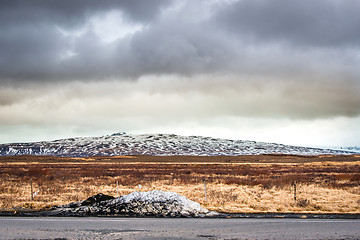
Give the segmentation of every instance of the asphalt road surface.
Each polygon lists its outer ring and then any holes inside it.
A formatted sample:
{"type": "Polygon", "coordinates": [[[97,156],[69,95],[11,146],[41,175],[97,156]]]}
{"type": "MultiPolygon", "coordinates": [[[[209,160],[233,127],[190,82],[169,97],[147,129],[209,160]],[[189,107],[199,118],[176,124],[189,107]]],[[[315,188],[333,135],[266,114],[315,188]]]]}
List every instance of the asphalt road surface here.
{"type": "Polygon", "coordinates": [[[164,218],[107,218],[85,217],[81,218],[55,217],[0,217],[0,239],[113,239],[225,239],[229,240],[242,239],[344,239],[360,239],[360,219],[246,219],[242,218],[226,219],[164,218]]]}

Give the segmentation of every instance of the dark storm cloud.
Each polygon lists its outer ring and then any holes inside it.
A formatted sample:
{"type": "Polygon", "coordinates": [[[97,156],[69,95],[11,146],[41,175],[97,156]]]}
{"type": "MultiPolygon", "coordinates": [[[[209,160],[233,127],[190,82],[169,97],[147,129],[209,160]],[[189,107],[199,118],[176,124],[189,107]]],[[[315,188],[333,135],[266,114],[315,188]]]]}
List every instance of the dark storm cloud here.
{"type": "Polygon", "coordinates": [[[19,80],[23,81],[46,80],[70,80],[76,78],[84,79],[92,74],[93,64],[96,70],[102,78],[112,74],[106,64],[116,60],[110,55],[104,56],[103,52],[108,52],[109,47],[101,43],[99,39],[90,32],[83,37],[75,41],[70,37],[62,34],[59,28],[68,31],[75,31],[84,26],[90,17],[113,10],[121,11],[129,21],[147,24],[155,19],[162,9],[169,4],[169,0],[154,0],[149,5],[147,1],[121,0],[123,1],[111,0],[100,1],[96,0],[85,0],[73,1],[53,0],[49,1],[45,0],[24,1],[18,0],[0,1],[0,80],[15,82],[19,80]],[[61,61],[62,54],[73,49],[80,55],[75,61],[61,61]],[[82,50],[90,44],[99,48],[86,49],[92,53],[90,59],[82,50]],[[108,59],[108,62],[103,62],[104,58],[108,59]]]}
{"type": "Polygon", "coordinates": [[[57,70],[56,65],[59,52],[65,51],[68,46],[66,39],[58,32],[56,32],[54,28],[44,25],[45,26],[29,27],[31,28],[25,27],[19,31],[13,31],[13,29],[3,28],[0,37],[0,67],[1,71],[0,76],[4,78],[10,77],[16,79],[31,79],[51,77],[57,70]]]}
{"type": "Polygon", "coordinates": [[[320,0],[312,2],[296,0],[292,1],[281,0],[265,1],[242,0],[229,4],[219,0],[215,5],[205,1],[167,1],[163,0],[151,1],[117,1],[113,0],[101,1],[92,0],[66,1],[55,0],[13,1],[0,1],[0,80],[13,82],[38,81],[99,80],[111,78],[138,78],[147,74],[172,74],[188,76],[196,74],[224,73],[258,75],[269,75],[285,78],[300,74],[309,75],[322,75],[325,69],[330,74],[347,80],[359,78],[359,58],[360,24],[360,2],[347,0],[343,1],[320,0]],[[91,17],[98,16],[102,17],[111,10],[120,10],[128,22],[142,24],[142,30],[109,43],[104,43],[91,27],[86,25],[91,17]],[[82,30],[86,31],[80,36],[75,37],[70,33],[82,30]],[[298,48],[305,46],[317,47],[319,49],[306,48],[299,51],[298,48]],[[163,9],[174,8],[166,14],[163,9]]]}
{"type": "MultiPolygon", "coordinates": [[[[212,29],[208,23],[201,22],[183,21],[180,25],[178,22],[178,16],[172,18],[168,18],[162,23],[134,36],[131,43],[131,56],[128,57],[133,61],[133,66],[141,66],[141,70],[140,74],[171,74],[190,75],[200,73],[208,73],[220,71],[231,67],[231,61],[237,61],[237,55],[236,50],[232,49],[233,45],[226,39],[215,31],[208,31],[204,29],[212,29]]],[[[134,74],[137,74],[138,69],[134,68],[134,74]]]]}
{"type": "Polygon", "coordinates": [[[229,7],[225,8],[217,16],[218,20],[222,22],[224,27],[240,35],[249,35],[261,42],[265,42],[270,40],[274,41],[285,42],[292,45],[327,47],[356,46],[360,46],[360,2],[355,0],[346,0],[342,1],[330,0],[302,1],[304,0],[266,0],[244,1],[241,0],[229,7]]]}
{"type": "Polygon", "coordinates": [[[150,5],[147,0],[79,0],[75,1],[59,0],[33,0],[29,1],[25,0],[4,0],[0,2],[0,15],[1,25],[22,23],[33,24],[37,22],[42,22],[45,24],[51,24],[64,25],[70,27],[84,22],[86,17],[95,13],[116,9],[123,11],[126,15],[135,21],[148,21],[154,18],[168,1],[169,0],[152,0],[150,5]]]}

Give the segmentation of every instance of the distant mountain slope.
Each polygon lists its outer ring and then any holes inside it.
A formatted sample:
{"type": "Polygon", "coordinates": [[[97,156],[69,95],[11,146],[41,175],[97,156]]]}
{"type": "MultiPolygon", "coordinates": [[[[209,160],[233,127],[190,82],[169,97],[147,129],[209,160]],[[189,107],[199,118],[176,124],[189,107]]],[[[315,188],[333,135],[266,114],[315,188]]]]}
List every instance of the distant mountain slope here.
{"type": "Polygon", "coordinates": [[[353,146],[349,147],[342,147],[338,148],[339,150],[350,151],[360,153],[360,147],[356,146],[353,146]]]}
{"type": "Polygon", "coordinates": [[[170,134],[154,134],[130,135],[123,133],[119,133],[108,136],[94,137],[84,137],[64,139],[52,141],[25,143],[0,144],[0,156],[19,155],[45,155],[75,157],[98,156],[133,155],[192,155],[196,156],[241,155],[278,154],[312,155],[335,154],[352,154],[350,151],[313,148],[292,146],[280,144],[249,141],[220,139],[208,137],[192,136],[182,136],[170,134]]]}

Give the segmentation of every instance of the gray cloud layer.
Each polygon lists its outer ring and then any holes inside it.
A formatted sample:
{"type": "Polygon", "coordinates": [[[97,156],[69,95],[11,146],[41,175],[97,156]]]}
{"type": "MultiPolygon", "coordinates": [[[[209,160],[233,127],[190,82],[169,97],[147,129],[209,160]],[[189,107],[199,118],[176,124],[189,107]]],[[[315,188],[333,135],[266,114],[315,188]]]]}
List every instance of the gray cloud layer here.
{"type": "Polygon", "coordinates": [[[81,0],[77,1],[43,0],[26,1],[16,0],[0,1],[0,125],[57,124],[80,125],[86,119],[97,119],[97,127],[110,119],[115,122],[125,118],[132,119],[125,123],[131,125],[135,118],[156,124],[180,121],[204,121],[220,117],[278,118],[303,120],[328,119],[342,117],[355,119],[360,113],[360,8],[360,2],[353,0],[338,1],[334,0],[302,1],[298,0],[230,0],[195,1],[163,0],[148,1],[126,0],[81,0]],[[114,25],[104,32],[102,24],[114,25]],[[104,40],[108,35],[112,36],[111,41],[104,40]],[[66,117],[66,112],[70,112],[73,117],[66,117]]]}
{"type": "Polygon", "coordinates": [[[135,78],[148,74],[179,74],[184,75],[214,72],[237,72],[253,74],[297,74],[301,72],[308,74],[322,74],[324,69],[347,79],[359,77],[359,66],[360,24],[359,3],[355,1],[344,1],[322,0],[316,2],[275,0],[271,1],[240,1],[230,4],[221,1],[213,3],[207,2],[180,1],[180,6],[171,8],[176,2],[154,1],[114,1],[39,1],[0,1],[0,23],[2,30],[0,37],[0,76],[2,80],[56,80],[120,78],[135,78]],[[115,9],[123,12],[127,21],[140,23],[144,26],[143,30],[105,45],[96,33],[86,24],[91,17],[104,14],[115,9]],[[84,32],[81,36],[63,35],[59,28],[69,32],[85,28],[84,32]],[[67,58],[62,57],[68,52],[72,52],[74,56],[67,58]]]}
{"type": "Polygon", "coordinates": [[[270,0],[259,0],[255,1],[240,1],[234,4],[232,7],[221,12],[218,17],[227,29],[241,35],[249,35],[258,41],[275,41],[284,42],[296,47],[341,47],[345,46],[352,47],[359,47],[360,43],[360,29],[358,28],[360,21],[360,2],[355,0],[346,0],[342,1],[330,0],[304,1],[270,0]]]}
{"type": "Polygon", "coordinates": [[[34,0],[30,1],[18,0],[2,0],[0,4],[1,13],[0,17],[2,25],[13,25],[16,27],[17,24],[30,24],[28,25],[38,24],[59,25],[71,28],[83,24],[87,17],[100,12],[105,12],[114,9],[119,9],[125,13],[127,17],[128,17],[135,21],[150,21],[157,16],[162,7],[166,5],[169,1],[167,0],[152,0],[150,5],[147,0],[105,0],[101,1],[93,0],[81,0],[73,1],[53,0],[49,1],[45,0],[34,0]]]}
{"type": "MultiPolygon", "coordinates": [[[[159,0],[151,1],[151,4],[146,4],[147,1],[134,1],[130,0],[118,1],[111,0],[99,1],[45,1],[41,0],[29,1],[9,1],[0,1],[0,25],[1,29],[0,42],[0,76],[3,81],[9,79],[13,81],[24,80],[49,80],[54,79],[58,81],[62,79],[87,78],[94,75],[93,65],[102,65],[95,69],[102,78],[112,76],[114,72],[108,71],[108,65],[116,65],[112,68],[119,68],[121,63],[116,61],[115,55],[121,54],[120,46],[113,48],[102,44],[99,38],[89,30],[84,36],[77,38],[63,35],[59,28],[71,31],[75,31],[84,27],[89,19],[95,15],[103,15],[107,12],[116,9],[122,12],[128,21],[150,23],[167,3],[168,1],[159,0]],[[62,60],[62,56],[69,51],[73,51],[79,56],[71,61],[62,60]],[[110,51],[118,51],[111,54],[103,54],[110,51]]],[[[120,69],[115,72],[120,74],[120,69]]]]}

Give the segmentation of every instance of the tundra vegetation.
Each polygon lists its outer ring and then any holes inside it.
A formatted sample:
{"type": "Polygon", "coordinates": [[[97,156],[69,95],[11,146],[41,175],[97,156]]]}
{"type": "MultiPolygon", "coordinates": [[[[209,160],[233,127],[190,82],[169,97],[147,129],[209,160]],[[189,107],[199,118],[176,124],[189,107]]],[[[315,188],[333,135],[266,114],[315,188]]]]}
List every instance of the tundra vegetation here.
{"type": "Polygon", "coordinates": [[[83,200],[98,193],[102,193],[114,196],[127,194],[136,191],[163,190],[179,193],[211,210],[222,212],[297,212],[320,213],[360,213],[360,155],[342,156],[333,156],[329,155],[315,156],[267,155],[258,156],[218,156],[214,157],[176,156],[129,156],[74,158],[43,156],[22,156],[0,157],[0,209],[4,211],[15,211],[19,208],[42,209],[75,201],[83,200]],[[205,200],[204,181],[206,185],[207,196],[205,200]],[[31,191],[36,194],[31,197],[31,191]]]}

